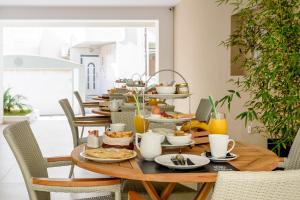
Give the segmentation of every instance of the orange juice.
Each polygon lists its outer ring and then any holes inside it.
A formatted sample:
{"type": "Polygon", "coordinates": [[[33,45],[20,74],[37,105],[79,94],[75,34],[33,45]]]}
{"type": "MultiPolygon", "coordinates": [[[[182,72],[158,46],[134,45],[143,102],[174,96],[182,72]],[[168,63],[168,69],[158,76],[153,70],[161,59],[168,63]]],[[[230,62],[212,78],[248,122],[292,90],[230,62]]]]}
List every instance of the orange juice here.
{"type": "Polygon", "coordinates": [[[148,103],[149,103],[150,106],[157,106],[158,103],[157,100],[158,99],[150,98],[148,103]]]}
{"type": "Polygon", "coordinates": [[[212,134],[227,134],[228,130],[227,123],[226,119],[210,119],[209,124],[209,132],[212,134]]]}
{"type": "Polygon", "coordinates": [[[136,132],[140,133],[144,133],[147,132],[147,131],[149,127],[149,121],[145,119],[144,118],[142,115],[136,115],[134,118],[134,123],[136,131],[136,132]]]}

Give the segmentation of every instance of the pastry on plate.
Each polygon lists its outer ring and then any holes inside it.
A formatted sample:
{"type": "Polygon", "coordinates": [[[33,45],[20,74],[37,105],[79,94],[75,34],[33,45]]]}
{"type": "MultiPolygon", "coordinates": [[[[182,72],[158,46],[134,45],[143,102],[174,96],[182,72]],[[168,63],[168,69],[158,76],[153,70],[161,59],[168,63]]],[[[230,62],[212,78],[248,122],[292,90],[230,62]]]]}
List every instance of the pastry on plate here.
{"type": "Polygon", "coordinates": [[[133,151],[125,149],[121,149],[107,148],[108,149],[103,148],[99,148],[97,149],[89,149],[85,151],[85,154],[92,157],[103,159],[124,159],[132,157],[134,155],[133,151]]]}

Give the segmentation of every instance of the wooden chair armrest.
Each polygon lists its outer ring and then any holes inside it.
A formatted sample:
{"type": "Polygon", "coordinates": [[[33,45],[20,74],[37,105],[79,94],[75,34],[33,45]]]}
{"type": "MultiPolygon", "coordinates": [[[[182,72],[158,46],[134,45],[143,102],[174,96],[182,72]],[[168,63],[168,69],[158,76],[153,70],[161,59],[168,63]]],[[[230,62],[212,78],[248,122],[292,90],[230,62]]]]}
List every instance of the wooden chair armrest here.
{"type": "Polygon", "coordinates": [[[97,126],[102,126],[111,124],[111,121],[109,120],[93,120],[89,121],[86,120],[82,121],[75,121],[75,126],[90,126],[88,125],[97,126]]]}
{"type": "Polygon", "coordinates": [[[129,191],[128,194],[128,200],[145,200],[141,195],[136,192],[132,191],[129,191]]]}
{"type": "Polygon", "coordinates": [[[60,157],[48,157],[46,158],[47,162],[52,162],[67,161],[72,161],[72,158],[69,156],[62,156],[60,157]]]}
{"type": "Polygon", "coordinates": [[[32,184],[46,186],[52,186],[71,187],[84,187],[103,186],[116,185],[121,183],[120,179],[110,178],[86,178],[70,179],[50,178],[41,178],[33,177],[32,180],[32,184]]]}
{"type": "Polygon", "coordinates": [[[81,104],[84,105],[82,106],[87,108],[92,107],[99,107],[99,103],[97,102],[95,103],[85,103],[81,104]]]}
{"type": "Polygon", "coordinates": [[[88,102],[83,102],[83,104],[99,104],[99,102],[97,101],[86,101],[88,102]]]}
{"type": "Polygon", "coordinates": [[[76,115],[75,120],[94,120],[107,119],[111,119],[109,117],[102,115],[91,115],[89,116],[77,116],[76,115]]]}

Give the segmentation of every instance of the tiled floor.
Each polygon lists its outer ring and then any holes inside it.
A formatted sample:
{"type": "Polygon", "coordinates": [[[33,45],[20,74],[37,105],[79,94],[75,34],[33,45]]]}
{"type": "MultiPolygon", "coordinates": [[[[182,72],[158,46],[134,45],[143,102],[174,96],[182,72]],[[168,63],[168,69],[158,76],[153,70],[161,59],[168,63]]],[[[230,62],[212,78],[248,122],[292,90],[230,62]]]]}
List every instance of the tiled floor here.
{"type": "MultiPolygon", "coordinates": [[[[72,138],[70,129],[65,117],[42,117],[31,124],[32,129],[40,147],[44,157],[70,155],[72,148],[72,138]]],[[[28,199],[26,188],[20,171],[17,163],[2,133],[0,135],[0,200],[24,200],[28,199]]],[[[170,196],[170,200],[193,199],[194,195],[196,194],[194,190],[188,190],[179,185],[176,189],[179,192],[170,196]]],[[[50,168],[48,172],[50,177],[63,178],[67,178],[69,171],[69,167],[61,167],[57,168],[50,168]]],[[[77,194],[53,193],[55,194],[51,194],[51,199],[57,200],[62,199],[66,200],[87,197],[87,195],[77,194]]],[[[77,178],[82,177],[104,177],[104,175],[95,174],[79,168],[75,168],[75,175],[77,178]]],[[[146,194],[143,188],[138,184],[134,184],[126,184],[126,188],[146,194]]],[[[126,200],[126,193],[124,193],[122,199],[126,200]]],[[[1,131],[6,126],[0,125],[1,131]]],[[[100,194],[91,194],[93,196],[100,194]]]]}

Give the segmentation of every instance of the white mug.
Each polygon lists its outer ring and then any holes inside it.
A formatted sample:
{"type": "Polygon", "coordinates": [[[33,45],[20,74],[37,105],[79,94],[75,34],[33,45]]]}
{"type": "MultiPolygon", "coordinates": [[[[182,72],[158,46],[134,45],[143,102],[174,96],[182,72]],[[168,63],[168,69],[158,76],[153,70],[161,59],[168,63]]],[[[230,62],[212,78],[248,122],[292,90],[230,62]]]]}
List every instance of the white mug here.
{"type": "Polygon", "coordinates": [[[110,124],[110,130],[116,132],[125,131],[126,124],[122,123],[113,123],[115,124],[110,124]]]}
{"type": "Polygon", "coordinates": [[[209,140],[211,153],[213,157],[218,158],[222,158],[226,157],[226,154],[230,152],[234,149],[235,143],[235,141],[231,139],[230,140],[228,135],[220,134],[209,134],[209,140]],[[228,151],[228,146],[229,142],[231,142],[233,143],[231,148],[228,151]]]}

